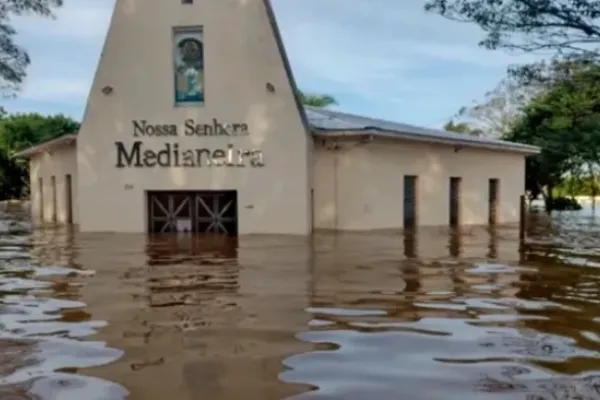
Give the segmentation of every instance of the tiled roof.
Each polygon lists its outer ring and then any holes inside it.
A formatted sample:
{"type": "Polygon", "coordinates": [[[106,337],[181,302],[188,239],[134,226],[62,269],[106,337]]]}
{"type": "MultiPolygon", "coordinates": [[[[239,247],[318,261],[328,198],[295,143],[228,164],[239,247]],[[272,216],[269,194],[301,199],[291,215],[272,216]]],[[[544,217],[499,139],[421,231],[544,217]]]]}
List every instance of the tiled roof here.
{"type": "Polygon", "coordinates": [[[331,110],[305,106],[305,112],[309,123],[317,135],[326,136],[348,136],[369,134],[393,138],[460,145],[475,147],[489,148],[535,154],[541,151],[538,147],[494,139],[489,139],[437,129],[425,128],[407,124],[360,116],[331,110]]]}

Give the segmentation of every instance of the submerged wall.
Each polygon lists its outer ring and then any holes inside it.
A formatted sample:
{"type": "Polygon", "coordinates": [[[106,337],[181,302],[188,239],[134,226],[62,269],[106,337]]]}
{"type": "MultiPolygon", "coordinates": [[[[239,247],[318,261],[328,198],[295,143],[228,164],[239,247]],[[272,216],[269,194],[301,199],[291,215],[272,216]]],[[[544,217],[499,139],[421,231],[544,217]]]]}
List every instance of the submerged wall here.
{"type": "Polygon", "coordinates": [[[317,140],[315,155],[315,227],[323,229],[361,230],[388,228],[401,228],[403,224],[404,175],[417,175],[417,224],[423,226],[447,226],[449,222],[449,177],[462,177],[460,210],[462,225],[488,224],[488,182],[492,177],[500,180],[498,223],[518,222],[519,216],[519,196],[524,193],[524,158],[523,154],[465,148],[456,151],[454,146],[383,140],[377,140],[362,144],[352,140],[340,140],[338,150],[330,150],[331,143],[327,144],[317,140]]]}
{"type": "Polygon", "coordinates": [[[82,231],[140,232],[146,230],[146,190],[238,190],[239,233],[272,233],[305,234],[310,233],[310,171],[312,140],[306,131],[270,12],[263,1],[227,0],[206,0],[185,4],[180,1],[147,0],[117,2],[95,78],[92,86],[78,140],[80,227],[82,231]]]}
{"type": "Polygon", "coordinates": [[[68,223],[69,215],[69,207],[71,210],[73,223],[78,223],[79,207],[77,188],[78,176],[77,171],[76,148],[75,142],[52,147],[47,151],[37,153],[30,158],[30,176],[31,210],[33,219],[39,222],[57,222],[63,224],[68,223]],[[70,189],[68,182],[70,175],[70,189]],[[71,197],[69,201],[69,192],[71,197]]]}

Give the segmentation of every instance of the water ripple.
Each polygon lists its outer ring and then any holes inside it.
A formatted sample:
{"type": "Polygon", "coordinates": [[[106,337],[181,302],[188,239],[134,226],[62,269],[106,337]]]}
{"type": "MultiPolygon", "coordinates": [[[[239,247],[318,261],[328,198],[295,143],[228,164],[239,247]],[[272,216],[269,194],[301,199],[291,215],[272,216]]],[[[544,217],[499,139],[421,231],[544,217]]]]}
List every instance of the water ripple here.
{"type": "Polygon", "coordinates": [[[313,238],[258,236],[234,239],[198,237],[152,238],[141,235],[77,234],[67,229],[33,229],[25,219],[0,215],[0,398],[80,400],[242,399],[424,399],[479,400],[484,398],[535,400],[600,400],[600,268],[600,223],[592,213],[531,216],[528,246],[519,249],[516,227],[501,227],[492,232],[474,227],[453,236],[442,229],[424,229],[417,234],[377,233],[316,234],[313,238]]]}
{"type": "MultiPolygon", "coordinates": [[[[80,301],[64,298],[65,292],[81,284],[74,281],[75,277],[91,275],[68,266],[35,264],[41,261],[30,250],[39,245],[38,239],[26,230],[27,226],[20,221],[6,220],[6,215],[0,232],[10,235],[0,236],[0,398],[21,399],[72,399],[109,400],[124,399],[129,392],[119,385],[99,378],[70,374],[65,372],[111,363],[123,355],[123,351],[107,347],[105,342],[80,340],[97,333],[100,328],[106,326],[106,321],[92,319],[85,310],[86,304],[80,301]]],[[[66,245],[58,241],[54,246],[66,245]]]]}

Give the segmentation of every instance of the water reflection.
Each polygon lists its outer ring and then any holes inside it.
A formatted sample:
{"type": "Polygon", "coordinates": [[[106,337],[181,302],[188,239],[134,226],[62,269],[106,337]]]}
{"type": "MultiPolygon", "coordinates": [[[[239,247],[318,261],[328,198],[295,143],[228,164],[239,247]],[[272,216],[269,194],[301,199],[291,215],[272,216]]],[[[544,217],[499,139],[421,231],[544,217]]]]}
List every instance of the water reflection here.
{"type": "Polygon", "coordinates": [[[460,230],[452,230],[449,234],[449,251],[451,256],[454,257],[460,257],[461,253],[461,237],[462,235],[460,230]]]}
{"type": "Polygon", "coordinates": [[[487,257],[490,259],[496,259],[498,256],[498,239],[499,241],[498,233],[496,229],[490,229],[489,234],[489,240],[487,257]]]}
{"type": "Polygon", "coordinates": [[[87,276],[73,261],[73,235],[71,231],[36,232],[31,235],[24,235],[28,230],[27,224],[20,220],[9,220],[5,217],[4,230],[0,238],[0,398],[25,399],[85,398],[90,393],[97,393],[96,398],[123,398],[127,392],[124,388],[112,382],[87,376],[67,374],[82,368],[110,363],[121,357],[124,351],[110,347],[104,342],[90,340],[82,343],[81,338],[92,335],[106,325],[106,321],[95,319],[86,311],[86,304],[79,300],[79,291],[87,276]]]}
{"type": "MultiPolygon", "coordinates": [[[[214,297],[216,293],[235,295],[239,287],[239,267],[237,261],[237,239],[226,237],[200,237],[190,236],[178,237],[161,236],[149,238],[146,246],[147,262],[149,268],[147,281],[148,299],[151,307],[169,307],[177,305],[198,305],[203,301],[214,297]]],[[[188,323],[185,328],[190,328],[188,323]]]]}
{"type": "MultiPolygon", "coordinates": [[[[434,399],[440,398],[479,399],[488,396],[505,399],[600,399],[600,375],[598,371],[600,352],[599,319],[595,315],[600,294],[599,275],[596,269],[583,268],[573,255],[582,253],[576,249],[564,255],[565,267],[558,267],[551,247],[532,264],[519,265],[514,229],[501,229],[487,234],[488,246],[475,245],[483,236],[472,232],[448,237],[448,257],[438,257],[435,251],[415,255],[416,238],[411,235],[404,238],[405,258],[397,257],[395,265],[380,259],[381,252],[372,252],[370,245],[365,244],[361,251],[374,257],[370,269],[345,256],[350,247],[354,254],[361,253],[356,242],[345,245],[339,240],[338,257],[327,254],[326,260],[316,260],[313,300],[311,328],[300,333],[297,337],[316,346],[314,351],[289,357],[284,361],[290,370],[282,374],[281,379],[290,382],[311,384],[315,389],[292,398],[297,399],[342,399],[387,398],[434,399]],[[329,275],[331,257],[344,265],[344,274],[329,275]],[[479,260],[475,260],[475,248],[481,251],[479,260]],[[365,284],[348,287],[351,281],[365,284]],[[512,258],[506,249],[513,245],[512,258]],[[403,279],[404,285],[397,283],[398,275],[403,279]],[[364,269],[369,269],[368,280],[364,276],[364,269]],[[464,253],[474,258],[465,260],[464,253]],[[402,289],[394,291],[390,286],[402,289]]],[[[435,235],[426,237],[428,250],[434,249],[435,235]]],[[[589,253],[600,254],[600,241],[596,241],[589,253]]],[[[561,228],[551,224],[556,234],[565,235],[561,228]]],[[[418,243],[425,242],[422,234],[418,243]]]]}
{"type": "Polygon", "coordinates": [[[233,239],[102,234],[78,234],[68,229],[32,231],[25,219],[3,216],[0,242],[0,398],[79,399],[283,399],[479,399],[489,396],[496,399],[600,399],[600,319],[597,315],[600,292],[600,227],[592,216],[571,214],[550,218],[534,214],[529,229],[530,241],[520,256],[517,227],[471,228],[448,234],[447,230],[425,229],[405,234],[318,234],[313,238],[258,236],[233,239]]]}
{"type": "Polygon", "coordinates": [[[403,237],[404,247],[404,256],[408,259],[413,259],[417,258],[417,240],[418,234],[414,231],[409,231],[404,233],[403,237]]]}

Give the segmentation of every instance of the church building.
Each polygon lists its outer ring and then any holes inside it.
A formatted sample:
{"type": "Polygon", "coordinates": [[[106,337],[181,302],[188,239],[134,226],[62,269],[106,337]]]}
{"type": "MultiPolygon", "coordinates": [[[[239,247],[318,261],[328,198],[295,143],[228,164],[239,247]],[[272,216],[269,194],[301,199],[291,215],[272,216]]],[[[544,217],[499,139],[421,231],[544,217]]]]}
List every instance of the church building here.
{"type": "Polygon", "coordinates": [[[515,223],[519,217],[519,197],[524,191],[525,157],[540,152],[534,147],[302,106],[269,0],[155,0],[135,1],[117,0],[89,96],[80,130],[20,151],[16,156],[29,158],[30,166],[32,216],[40,223],[75,224],[81,232],[213,233],[231,235],[258,234],[309,234],[315,229],[344,230],[411,229],[420,226],[447,226],[515,223]]]}

